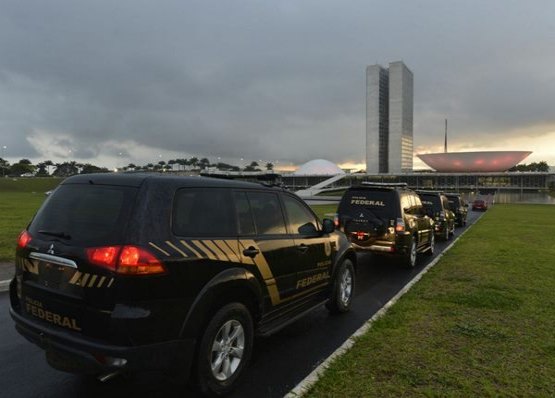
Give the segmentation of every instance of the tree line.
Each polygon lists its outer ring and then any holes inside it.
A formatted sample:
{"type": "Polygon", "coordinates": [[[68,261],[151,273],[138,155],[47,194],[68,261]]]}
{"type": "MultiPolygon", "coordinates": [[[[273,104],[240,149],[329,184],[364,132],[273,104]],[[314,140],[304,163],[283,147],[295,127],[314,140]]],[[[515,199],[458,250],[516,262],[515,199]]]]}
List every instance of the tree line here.
{"type": "Polygon", "coordinates": [[[525,171],[534,172],[549,172],[550,169],[548,163],[545,161],[541,161],[539,162],[535,162],[528,164],[519,164],[509,169],[508,171],[512,171],[527,172],[525,171]]]}
{"type": "MultiPolygon", "coordinates": [[[[0,172],[2,176],[19,177],[23,176],[48,177],[48,176],[63,177],[79,174],[102,173],[114,171],[105,167],[101,167],[88,163],[81,163],[74,161],[69,161],[58,163],[47,160],[34,164],[28,159],[22,159],[15,163],[11,164],[6,160],[0,157],[0,172]]],[[[116,171],[186,171],[201,170],[212,168],[223,171],[245,171],[250,172],[257,171],[261,171],[260,165],[256,161],[252,161],[249,165],[242,167],[221,162],[211,163],[207,158],[203,158],[191,157],[193,158],[172,159],[168,161],[161,160],[156,163],[149,163],[142,165],[137,165],[131,162],[126,166],[116,169],[116,171]]],[[[266,171],[273,171],[274,165],[269,162],[265,164],[266,171]]]]}

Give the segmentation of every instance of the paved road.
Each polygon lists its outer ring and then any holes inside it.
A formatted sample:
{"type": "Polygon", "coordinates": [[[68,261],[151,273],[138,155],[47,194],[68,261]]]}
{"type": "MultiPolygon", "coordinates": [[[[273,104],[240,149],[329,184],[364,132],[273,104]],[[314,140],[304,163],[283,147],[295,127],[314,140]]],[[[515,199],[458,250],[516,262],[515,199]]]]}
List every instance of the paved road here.
{"type": "MultiPolygon", "coordinates": [[[[359,258],[356,295],[351,312],[340,316],[330,316],[324,308],[318,310],[270,337],[257,339],[252,363],[243,384],[231,397],[281,397],[298,383],[341,344],[431,261],[430,257],[422,256],[416,268],[409,271],[388,263],[372,264],[370,256],[364,255],[359,258]]],[[[47,365],[42,351],[17,334],[8,313],[9,302],[7,293],[0,293],[0,395],[12,397],[101,397],[105,398],[126,396],[141,397],[158,397],[199,396],[187,387],[174,384],[161,374],[142,374],[128,379],[120,377],[103,384],[87,378],[63,373],[52,369],[47,365]]],[[[478,213],[469,212],[469,225],[479,217],[478,213]]],[[[444,249],[448,243],[437,242],[436,254],[444,249]]],[[[460,227],[455,234],[461,233],[460,227]]]]}

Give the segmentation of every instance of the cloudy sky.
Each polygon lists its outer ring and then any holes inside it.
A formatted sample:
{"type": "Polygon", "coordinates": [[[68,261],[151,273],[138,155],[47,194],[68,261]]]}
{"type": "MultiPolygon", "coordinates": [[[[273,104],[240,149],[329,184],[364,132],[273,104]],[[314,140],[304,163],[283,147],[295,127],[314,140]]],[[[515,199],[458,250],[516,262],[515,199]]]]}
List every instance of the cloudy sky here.
{"type": "Polygon", "coordinates": [[[193,1],[90,0],[86,1],[0,0],[0,147],[5,146],[4,155],[12,162],[24,157],[37,161],[73,159],[111,167],[193,156],[238,163],[241,159],[279,162],[280,168],[323,157],[341,164],[361,164],[365,157],[365,65],[403,60],[415,75],[414,139],[416,153],[443,150],[444,118],[449,120],[450,150],[534,150],[526,162],[544,160],[555,166],[555,1],[393,1],[327,1],[323,0],[193,1]]]}

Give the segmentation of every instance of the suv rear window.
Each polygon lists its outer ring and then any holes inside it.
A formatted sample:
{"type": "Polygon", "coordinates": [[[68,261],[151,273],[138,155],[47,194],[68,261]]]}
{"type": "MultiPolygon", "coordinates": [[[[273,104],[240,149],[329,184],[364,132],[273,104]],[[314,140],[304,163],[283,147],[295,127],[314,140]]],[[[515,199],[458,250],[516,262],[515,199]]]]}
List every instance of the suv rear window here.
{"type": "Polygon", "coordinates": [[[395,191],[387,189],[386,190],[374,189],[361,189],[359,190],[348,190],[342,198],[339,208],[339,213],[353,216],[361,210],[370,210],[373,214],[375,216],[382,219],[389,219],[397,217],[396,211],[397,205],[395,191]]]}
{"type": "Polygon", "coordinates": [[[434,213],[443,211],[441,200],[440,196],[434,195],[430,195],[422,194],[421,196],[420,194],[421,201],[425,208],[434,212],[434,213]]]}
{"type": "Polygon", "coordinates": [[[72,243],[78,243],[88,245],[120,244],[125,226],[129,218],[133,203],[137,192],[137,188],[129,187],[75,184],[60,185],[46,201],[33,220],[29,228],[30,235],[40,235],[45,237],[60,238],[72,243]]]}

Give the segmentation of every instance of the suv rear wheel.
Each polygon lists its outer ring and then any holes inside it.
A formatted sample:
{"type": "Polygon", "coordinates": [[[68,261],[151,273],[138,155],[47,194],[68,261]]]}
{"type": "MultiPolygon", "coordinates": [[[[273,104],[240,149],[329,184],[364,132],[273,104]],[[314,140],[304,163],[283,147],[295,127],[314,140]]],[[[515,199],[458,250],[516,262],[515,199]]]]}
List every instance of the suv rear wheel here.
{"type": "Polygon", "coordinates": [[[200,343],[198,355],[197,370],[197,377],[200,389],[205,394],[211,396],[222,396],[233,390],[248,364],[252,350],[253,338],[253,325],[252,318],[247,308],[242,303],[230,303],[221,308],[213,317],[208,324],[200,343]]]}
{"type": "Polygon", "coordinates": [[[351,306],[355,285],[355,277],[353,264],[349,259],[345,259],[341,264],[337,270],[335,279],[333,285],[332,294],[330,299],[326,304],[326,306],[331,313],[335,314],[348,312],[351,306]]]}

